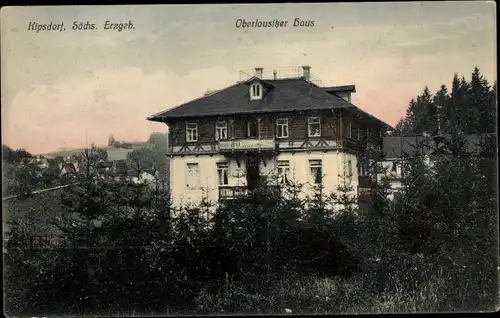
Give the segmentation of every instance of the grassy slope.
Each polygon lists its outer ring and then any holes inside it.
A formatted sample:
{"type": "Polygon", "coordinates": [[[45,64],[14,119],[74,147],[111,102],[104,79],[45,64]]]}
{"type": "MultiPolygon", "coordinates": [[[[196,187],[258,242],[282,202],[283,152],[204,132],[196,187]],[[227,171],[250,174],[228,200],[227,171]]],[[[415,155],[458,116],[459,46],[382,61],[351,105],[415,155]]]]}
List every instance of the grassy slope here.
{"type": "Polygon", "coordinates": [[[63,215],[65,211],[61,204],[61,200],[60,196],[62,190],[56,190],[54,191],[41,193],[25,199],[15,199],[5,200],[2,202],[4,231],[8,226],[8,222],[11,220],[24,220],[28,229],[34,233],[44,232],[51,228],[50,223],[58,216],[63,215]]]}

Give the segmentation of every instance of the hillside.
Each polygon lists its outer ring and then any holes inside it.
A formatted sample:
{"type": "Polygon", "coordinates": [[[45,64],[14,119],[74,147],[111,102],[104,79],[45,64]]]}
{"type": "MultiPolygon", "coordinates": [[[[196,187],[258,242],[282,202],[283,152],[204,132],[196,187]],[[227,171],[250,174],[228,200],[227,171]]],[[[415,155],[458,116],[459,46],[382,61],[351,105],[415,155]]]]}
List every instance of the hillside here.
{"type": "MultiPolygon", "coordinates": [[[[112,146],[98,146],[98,148],[106,150],[108,153],[108,159],[111,161],[115,161],[123,159],[126,159],[128,153],[132,152],[134,150],[143,148],[148,146],[148,144],[144,142],[136,142],[134,143],[130,143],[131,149],[120,148],[112,146]]],[[[68,157],[74,155],[78,155],[84,152],[86,148],[77,148],[73,149],[67,149],[46,153],[40,154],[48,158],[54,158],[59,156],[64,157],[68,157]]]]}

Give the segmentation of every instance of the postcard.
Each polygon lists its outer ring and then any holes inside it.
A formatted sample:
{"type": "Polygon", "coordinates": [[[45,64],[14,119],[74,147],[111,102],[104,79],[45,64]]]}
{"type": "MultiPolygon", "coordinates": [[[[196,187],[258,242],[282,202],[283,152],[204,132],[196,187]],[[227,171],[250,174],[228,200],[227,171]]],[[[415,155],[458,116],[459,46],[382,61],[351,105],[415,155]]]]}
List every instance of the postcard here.
{"type": "Polygon", "coordinates": [[[498,247],[496,3],[491,1],[427,2],[80,6],[3,7],[1,13],[2,193],[5,314],[9,316],[244,314],[353,314],[498,311],[498,247]]]}

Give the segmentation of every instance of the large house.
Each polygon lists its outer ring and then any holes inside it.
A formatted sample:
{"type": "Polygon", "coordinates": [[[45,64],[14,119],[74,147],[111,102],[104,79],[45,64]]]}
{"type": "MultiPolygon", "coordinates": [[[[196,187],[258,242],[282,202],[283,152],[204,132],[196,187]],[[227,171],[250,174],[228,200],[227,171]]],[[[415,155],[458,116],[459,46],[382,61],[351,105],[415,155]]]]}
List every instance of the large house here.
{"type": "Polygon", "coordinates": [[[364,171],[358,161],[367,148],[381,152],[381,133],[392,129],[389,125],[363,111],[351,103],[351,94],[355,92],[355,85],[323,87],[314,83],[309,66],[303,66],[299,76],[278,79],[276,70],[271,78],[263,77],[263,68],[256,68],[252,76],[229,87],[215,91],[171,109],[150,116],[148,120],[168,124],[170,168],[170,187],[172,199],[179,203],[199,202],[204,196],[211,200],[225,199],[247,194],[257,187],[261,179],[274,175],[281,181],[293,180],[305,184],[304,195],[320,183],[326,193],[336,191],[343,179],[341,175],[346,174],[355,190],[358,185],[358,179],[364,171]]]}

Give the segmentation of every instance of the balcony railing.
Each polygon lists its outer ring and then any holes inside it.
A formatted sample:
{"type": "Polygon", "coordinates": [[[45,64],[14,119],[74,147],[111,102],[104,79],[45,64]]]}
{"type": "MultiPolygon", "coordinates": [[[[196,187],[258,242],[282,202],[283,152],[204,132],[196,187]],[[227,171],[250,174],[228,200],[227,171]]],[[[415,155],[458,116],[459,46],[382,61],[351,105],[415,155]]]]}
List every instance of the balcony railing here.
{"type": "Polygon", "coordinates": [[[276,147],[276,141],[272,138],[268,138],[264,139],[243,139],[223,141],[219,141],[219,149],[222,151],[234,151],[255,150],[259,151],[266,150],[274,150],[276,147]]]}
{"type": "Polygon", "coordinates": [[[250,190],[245,186],[219,186],[219,200],[226,200],[240,198],[249,198],[255,195],[260,195],[258,194],[264,195],[277,194],[280,189],[280,187],[276,185],[267,185],[265,189],[264,188],[252,190],[250,190]]]}
{"type": "Polygon", "coordinates": [[[219,186],[219,199],[225,200],[226,199],[232,199],[249,196],[249,193],[248,188],[245,186],[219,186]]]}

